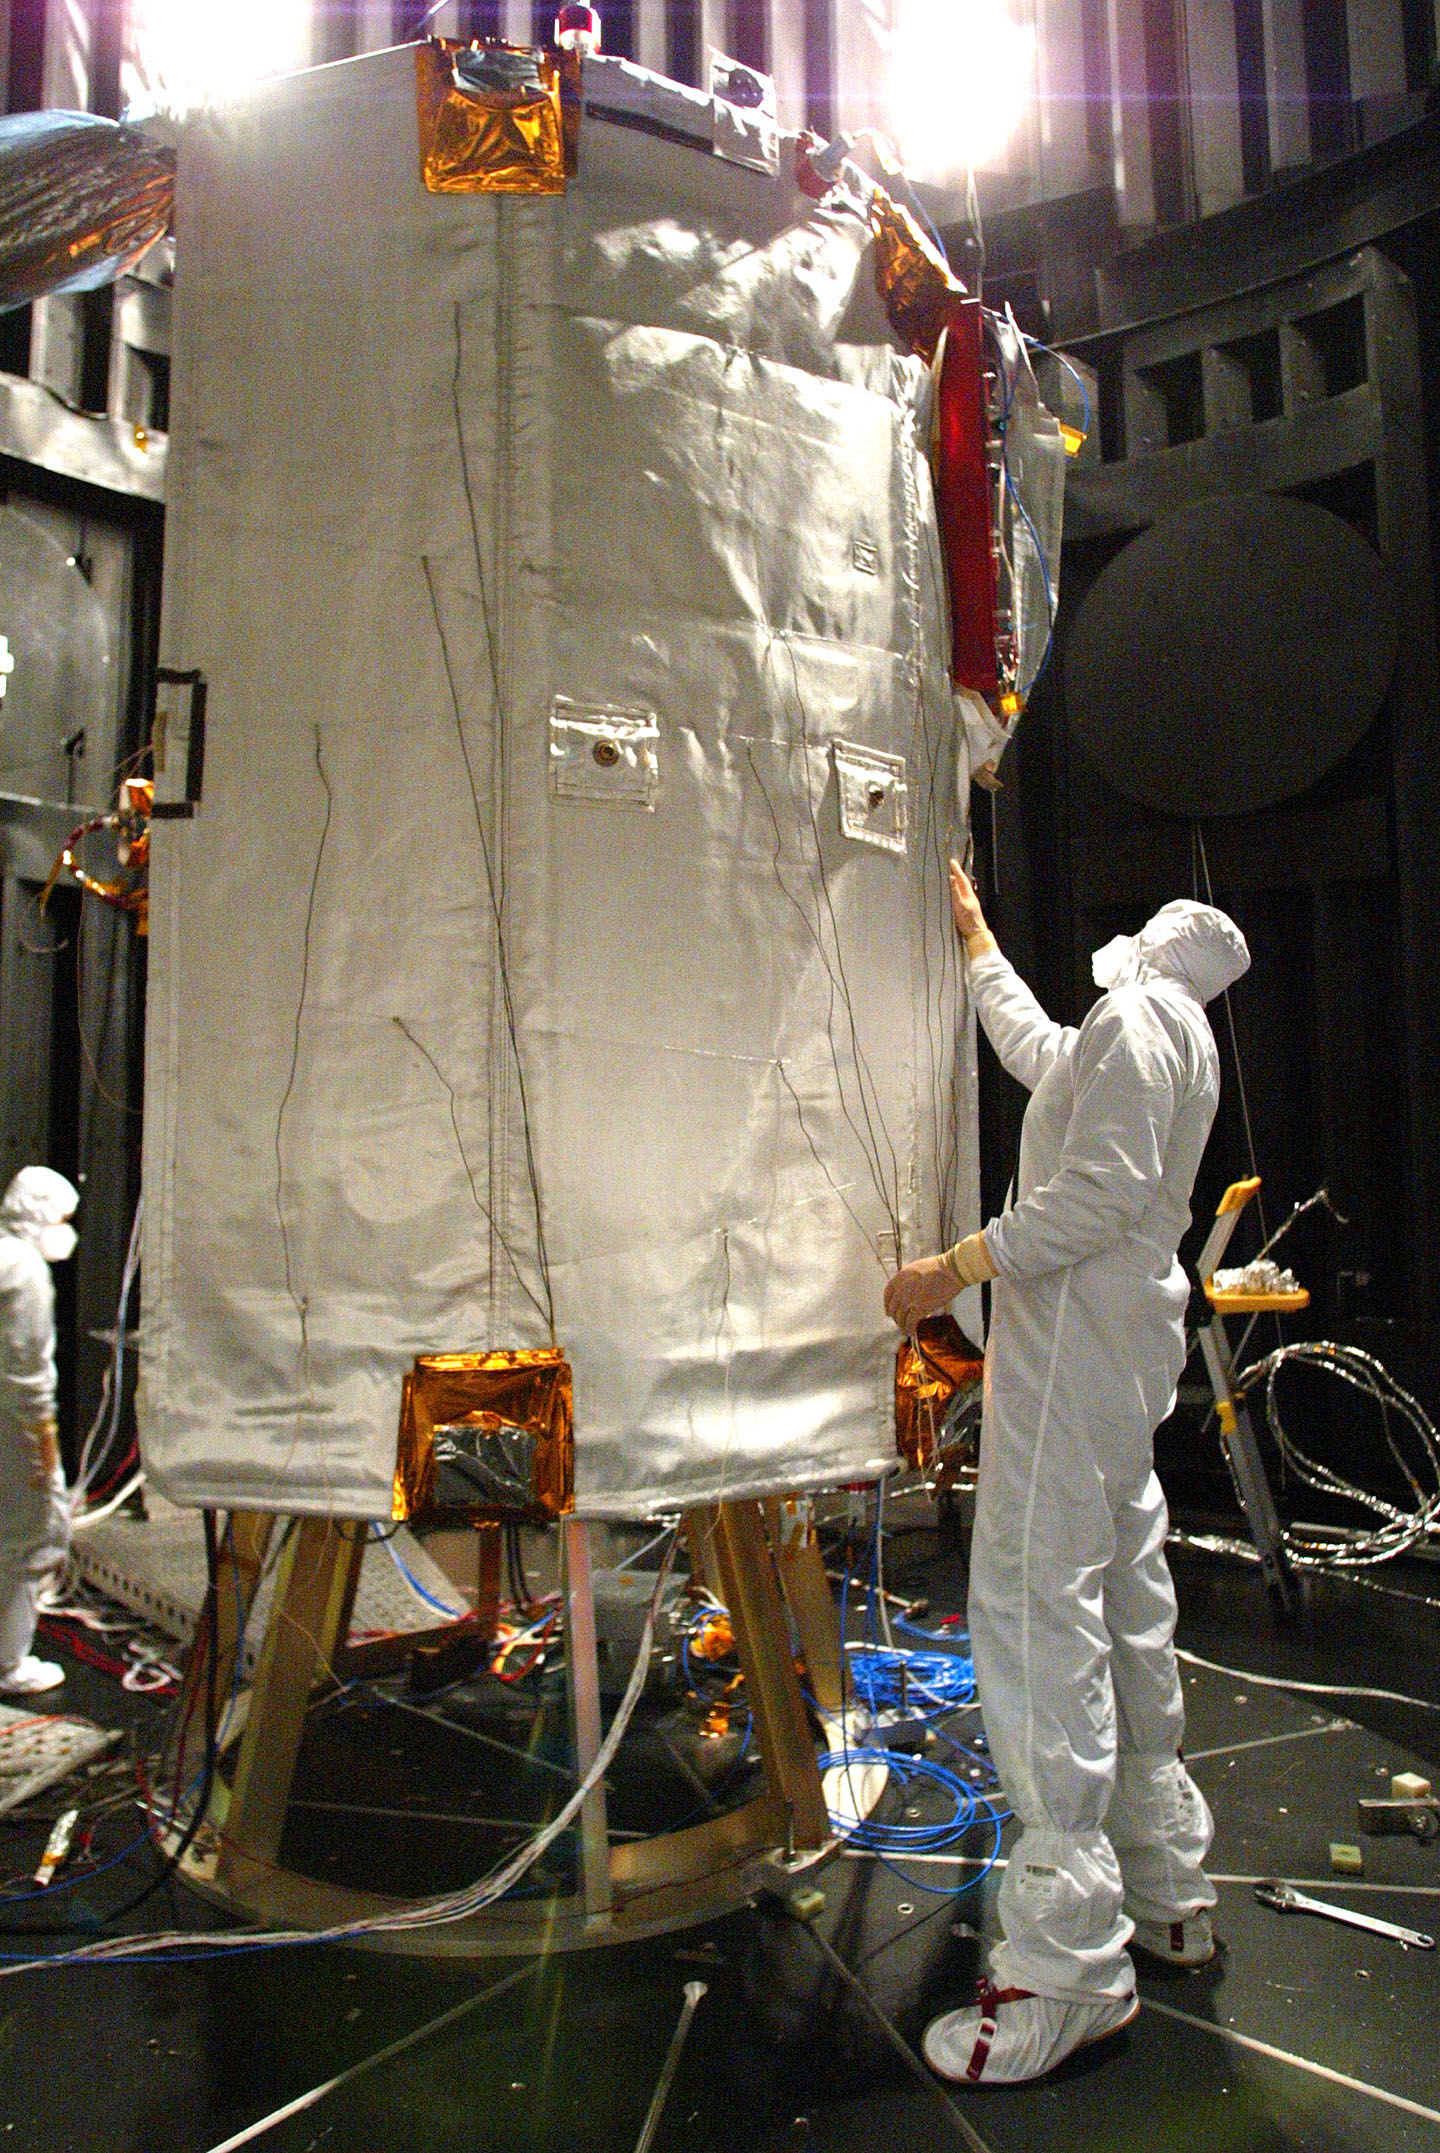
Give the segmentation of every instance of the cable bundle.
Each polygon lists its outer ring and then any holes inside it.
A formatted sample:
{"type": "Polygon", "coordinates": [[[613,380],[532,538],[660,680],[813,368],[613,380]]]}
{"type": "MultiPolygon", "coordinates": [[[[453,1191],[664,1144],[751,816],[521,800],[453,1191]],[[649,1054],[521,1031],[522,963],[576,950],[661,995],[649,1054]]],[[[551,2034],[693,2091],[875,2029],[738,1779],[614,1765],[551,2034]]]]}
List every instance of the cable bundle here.
{"type": "MultiPolygon", "coordinates": [[[[948,1802],[948,1811],[935,1822],[892,1822],[831,1812],[831,1827],[848,1843],[872,1853],[913,1889],[948,1897],[971,1889],[987,1874],[997,1858],[1008,1809],[997,1809],[988,1794],[929,1758],[879,1746],[849,1745],[847,1715],[841,1717],[844,1747],[820,1757],[821,1771],[873,1764],[884,1766],[901,1792],[940,1791],[948,1802]],[[961,1882],[938,1887],[895,1866],[897,1856],[945,1852],[958,1846],[978,1823],[994,1828],[993,1846],[975,1874],[961,1882]]],[[[864,1640],[846,1644],[850,1689],[872,1719],[894,1711],[922,1721],[957,1755],[985,1774],[990,1788],[996,1783],[992,1763],[945,1731],[944,1722],[957,1711],[976,1703],[974,1659],[949,1645],[945,1632],[930,1633],[902,1620],[901,1628],[923,1639],[931,1649],[909,1649],[876,1639],[876,1620],[886,1621],[883,1576],[884,1482],[878,1486],[871,1542],[864,1640]]],[[[847,1560],[841,1595],[841,1629],[845,1630],[851,1571],[847,1560]]],[[[955,1646],[968,1642],[968,1633],[954,1626],[955,1646]]]]}
{"type": "Polygon", "coordinates": [[[136,1205],[120,1287],[111,1357],[103,1376],[100,1402],[80,1453],[75,1480],[69,1492],[73,1526],[78,1529],[100,1522],[129,1500],[145,1479],[134,1443],[117,1465],[112,1458],[120,1423],[129,1306],[139,1263],[143,1215],[143,1193],[136,1205]],[[85,1508],[96,1497],[106,1498],[97,1507],[85,1508]]]}
{"type": "Polygon", "coordinates": [[[822,1772],[876,1764],[884,1767],[903,1796],[928,1787],[943,1792],[949,1804],[949,1813],[931,1822],[895,1822],[830,1811],[831,1826],[848,1844],[874,1854],[913,1888],[942,1896],[953,1896],[974,1888],[995,1864],[1008,1811],[997,1810],[987,1795],[966,1784],[957,1774],[929,1759],[887,1749],[861,1746],[827,1753],[818,1759],[822,1772]],[[942,1853],[959,1846],[974,1827],[981,1824],[994,1828],[993,1846],[975,1874],[959,1883],[936,1886],[897,1867],[896,1856],[942,1853]]]}
{"type": "Polygon", "coordinates": [[[1284,1344],[1245,1370],[1235,1387],[1242,1394],[1264,1381],[1267,1424],[1285,1466],[1311,1489],[1354,1503],[1384,1522],[1341,1543],[1309,1538],[1292,1526],[1284,1527],[1283,1540],[1292,1559],[1301,1566],[1342,1569],[1366,1567],[1394,1559],[1440,1525],[1440,1435],[1422,1407],[1376,1358],[1359,1348],[1323,1340],[1284,1344]],[[1380,1410],[1387,1448],[1415,1497],[1415,1507],[1407,1510],[1359,1487],[1301,1450],[1280,1419],[1276,1396],[1278,1377],[1289,1362],[1311,1367],[1340,1380],[1373,1400],[1380,1410]],[[1392,1427],[1391,1414],[1398,1414],[1418,1444],[1420,1456],[1414,1467],[1404,1456],[1392,1427]],[[1418,1474],[1432,1482],[1428,1493],[1418,1474]]]}
{"type": "MultiPolygon", "coordinates": [[[[160,1954],[172,1963],[224,1953],[341,1941],[366,1934],[391,1933],[439,1926],[479,1913],[505,1895],[573,1821],[588,1795],[610,1769],[648,1675],[657,1609],[675,1557],[676,1534],[659,1569],[630,1680],[619,1707],[591,1767],[555,1816],[515,1853],[462,1890],[413,1901],[383,1915],[323,1929],[192,1933],[174,1931],[109,1939],[45,1957],[1,1955],[0,1977],[42,1967],[119,1962],[160,1954]]],[[[196,1819],[204,1815],[203,1802],[195,1811],[196,1819]]]]}
{"type": "Polygon", "coordinates": [[[926,1652],[864,1644],[850,1646],[848,1662],[853,1690],[872,1716],[885,1710],[897,1710],[928,1719],[975,1702],[974,1660],[957,1652],[926,1652]]]}

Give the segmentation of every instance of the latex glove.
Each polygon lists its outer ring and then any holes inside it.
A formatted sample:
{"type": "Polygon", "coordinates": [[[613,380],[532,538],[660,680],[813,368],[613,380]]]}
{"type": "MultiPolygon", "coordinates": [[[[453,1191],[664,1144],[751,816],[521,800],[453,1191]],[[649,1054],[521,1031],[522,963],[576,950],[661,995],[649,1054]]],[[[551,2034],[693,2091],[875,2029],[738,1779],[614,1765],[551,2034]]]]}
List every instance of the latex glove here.
{"type": "Polygon", "coordinates": [[[998,948],[998,943],[986,924],[974,887],[959,861],[953,858],[949,862],[949,876],[952,911],[956,930],[970,956],[977,957],[987,949],[998,948]]]}
{"type": "Polygon", "coordinates": [[[997,1276],[997,1268],[992,1259],[982,1231],[966,1237],[940,1259],[952,1273],[961,1288],[978,1285],[997,1276]]]}
{"type": "Polygon", "coordinates": [[[960,1290],[961,1282],[943,1255],[923,1257],[904,1267],[890,1278],[885,1289],[884,1304],[886,1312],[904,1332],[912,1335],[920,1319],[941,1313],[952,1302],[960,1290]]]}
{"type": "Polygon", "coordinates": [[[59,1459],[58,1428],[53,1419],[34,1425],[31,1430],[33,1453],[30,1477],[31,1485],[37,1488],[43,1488],[49,1485],[59,1459]]]}

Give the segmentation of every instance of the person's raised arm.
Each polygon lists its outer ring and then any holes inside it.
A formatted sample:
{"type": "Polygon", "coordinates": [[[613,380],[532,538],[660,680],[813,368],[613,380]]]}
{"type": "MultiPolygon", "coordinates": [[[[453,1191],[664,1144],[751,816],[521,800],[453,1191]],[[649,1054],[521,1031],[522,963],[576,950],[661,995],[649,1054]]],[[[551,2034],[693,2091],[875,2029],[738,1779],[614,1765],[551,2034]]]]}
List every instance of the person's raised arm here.
{"type": "Polygon", "coordinates": [[[1003,1067],[1019,1082],[1032,1092],[1054,1062],[1071,1033],[1051,1020],[1003,954],[985,920],[973,886],[957,859],[950,862],[950,893],[955,929],[965,949],[969,985],[982,1026],[1003,1067]]]}

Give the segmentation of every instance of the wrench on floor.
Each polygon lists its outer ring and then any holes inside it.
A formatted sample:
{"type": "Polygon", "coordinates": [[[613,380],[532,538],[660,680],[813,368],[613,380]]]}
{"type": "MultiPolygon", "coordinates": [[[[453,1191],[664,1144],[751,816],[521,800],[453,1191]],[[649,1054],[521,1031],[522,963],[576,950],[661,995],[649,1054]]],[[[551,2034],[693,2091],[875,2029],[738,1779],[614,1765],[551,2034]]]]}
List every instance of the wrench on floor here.
{"type": "Polygon", "coordinates": [[[1255,1898],[1261,1903],[1283,1913],[1309,1913],[1399,1942],[1403,1947],[1429,1950],[1436,1948],[1434,1936],[1403,1927],[1340,1905],[1321,1901],[1303,1894],[1282,1880],[1276,1879],[1255,1885],[1255,1898]]]}

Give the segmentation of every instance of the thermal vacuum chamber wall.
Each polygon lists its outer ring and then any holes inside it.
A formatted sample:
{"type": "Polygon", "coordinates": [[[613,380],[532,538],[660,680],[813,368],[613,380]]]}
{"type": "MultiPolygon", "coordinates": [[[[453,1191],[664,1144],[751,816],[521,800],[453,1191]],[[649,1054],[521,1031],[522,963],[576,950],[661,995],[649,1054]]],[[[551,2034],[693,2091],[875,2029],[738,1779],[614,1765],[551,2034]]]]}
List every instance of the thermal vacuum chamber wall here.
{"type": "MultiPolygon", "coordinates": [[[[573,1364],[578,1507],[622,1515],[873,1475],[892,1459],[895,1335],[880,1300],[891,1267],[978,1223],[973,1052],[947,910],[944,859],[964,843],[968,770],[948,677],[944,588],[926,455],[929,376],[891,341],[875,298],[867,228],[770,174],[584,111],[576,176],[554,197],[427,193],[419,175],[415,50],[398,49],[266,85],[184,129],[177,182],[177,282],[163,660],[208,682],[201,802],[154,827],[147,1054],[142,1430],[146,1470],[173,1500],[367,1517],[389,1513],[402,1377],[417,1352],[550,1342],[573,1364]]],[[[184,687],[164,689],[162,815],[195,776],[184,687]]],[[[586,107],[607,84],[603,61],[585,65],[586,107]]]]}

